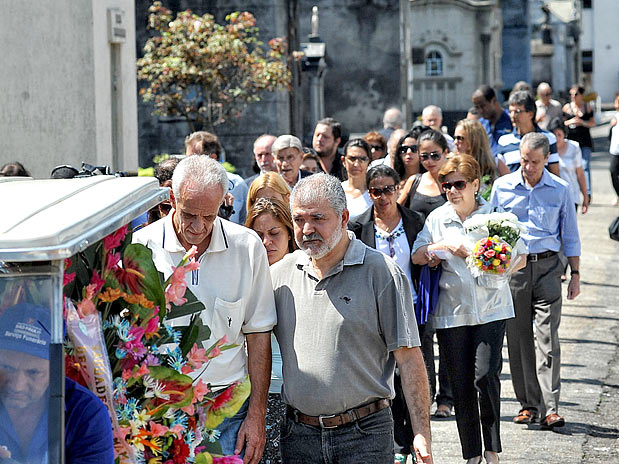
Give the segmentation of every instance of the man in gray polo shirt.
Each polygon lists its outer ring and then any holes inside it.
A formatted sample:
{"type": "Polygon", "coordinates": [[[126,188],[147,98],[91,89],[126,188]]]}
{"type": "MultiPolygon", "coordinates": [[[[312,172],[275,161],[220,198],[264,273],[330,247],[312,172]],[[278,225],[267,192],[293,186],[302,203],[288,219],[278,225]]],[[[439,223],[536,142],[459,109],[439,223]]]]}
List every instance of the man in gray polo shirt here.
{"type": "Polygon", "coordinates": [[[295,239],[301,250],[288,255],[271,268],[279,323],[274,330],[281,349],[284,379],[282,397],[287,406],[286,420],[282,426],[281,443],[282,461],[288,463],[370,463],[393,464],[393,423],[389,406],[394,395],[393,373],[397,361],[411,418],[417,462],[431,463],[428,383],[415,320],[411,294],[406,276],[392,260],[365,245],[346,230],[349,215],[344,192],[339,180],[327,174],[316,174],[299,181],[292,192],[291,202],[295,239]]]}

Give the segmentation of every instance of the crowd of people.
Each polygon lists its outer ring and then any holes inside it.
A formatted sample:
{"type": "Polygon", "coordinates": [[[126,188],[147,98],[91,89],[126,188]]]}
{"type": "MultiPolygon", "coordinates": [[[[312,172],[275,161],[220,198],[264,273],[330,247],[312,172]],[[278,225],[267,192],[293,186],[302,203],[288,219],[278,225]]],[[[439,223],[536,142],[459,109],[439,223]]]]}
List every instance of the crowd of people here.
{"type": "MultiPolygon", "coordinates": [[[[580,294],[578,212],[586,213],[592,196],[589,166],[592,145],[589,130],[595,123],[591,109],[582,99],[584,89],[575,85],[565,106],[552,99],[552,88],[544,82],[537,87],[537,100],[528,88],[512,92],[504,110],[491,86],[482,85],[472,94],[473,107],[450,136],[443,128],[441,108],[430,105],[411,129],[404,129],[400,111],[392,107],[385,112],[384,127],[343,143],[342,124],[330,117],[316,122],[310,148],[292,134],[258,136],[253,145],[256,174],[244,179],[225,170],[219,161],[223,149],[216,135],[197,131],[186,138],[183,159],[169,158],[154,168],[161,186],[170,188],[170,199],[151,210],[132,240],[151,248],[156,266],[167,278],[186,251],[196,245],[200,269],[187,274],[187,286],[206,307],[198,316],[211,330],[202,342],[206,348],[223,336],[235,346],[214,359],[202,376],[217,391],[250,374],[252,393],[238,413],[218,427],[223,454],[243,456],[246,463],[358,463],[404,463],[412,453],[416,462],[432,463],[430,415],[432,403],[436,420],[455,414],[463,458],[469,463],[498,463],[502,447],[500,432],[500,379],[503,340],[506,334],[512,380],[519,407],[512,420],[519,424],[539,423],[547,430],[566,424],[558,409],[561,382],[559,332],[563,282],[569,265],[568,300],[580,294]],[[498,211],[516,215],[528,253],[508,279],[495,286],[481,285],[465,261],[472,251],[464,243],[466,219],[498,211]],[[435,334],[439,350],[438,383],[434,357],[435,334]]],[[[613,184],[619,193],[619,128],[614,118],[611,143],[613,184]]],[[[192,314],[168,315],[170,325],[185,325],[192,314]]],[[[29,175],[23,166],[13,163],[18,175],[29,175]]]]}

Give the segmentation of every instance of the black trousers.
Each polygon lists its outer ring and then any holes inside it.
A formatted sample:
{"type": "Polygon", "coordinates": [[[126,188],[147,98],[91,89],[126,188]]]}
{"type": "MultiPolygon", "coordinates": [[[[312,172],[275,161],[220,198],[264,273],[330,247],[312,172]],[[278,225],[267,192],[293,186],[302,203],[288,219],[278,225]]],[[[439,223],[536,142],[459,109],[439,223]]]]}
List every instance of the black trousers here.
{"type": "Polygon", "coordinates": [[[610,164],[610,172],[611,176],[612,184],[617,196],[619,197],[619,155],[611,155],[610,158],[611,159],[610,164]]]}
{"type": "Polygon", "coordinates": [[[482,455],[482,439],[486,451],[501,452],[500,429],[500,381],[499,377],[502,367],[502,348],[505,331],[505,320],[478,325],[436,330],[439,346],[446,362],[453,393],[457,426],[464,460],[482,455]]]}

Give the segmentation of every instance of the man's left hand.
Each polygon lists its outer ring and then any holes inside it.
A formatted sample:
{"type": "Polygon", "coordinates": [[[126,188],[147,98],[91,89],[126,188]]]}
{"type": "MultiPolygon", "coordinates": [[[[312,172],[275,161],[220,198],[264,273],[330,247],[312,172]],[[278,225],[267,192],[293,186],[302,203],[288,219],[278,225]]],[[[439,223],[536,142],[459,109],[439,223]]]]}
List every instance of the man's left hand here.
{"type": "Polygon", "coordinates": [[[265,429],[266,431],[265,417],[257,414],[251,415],[248,413],[239,430],[235,447],[235,454],[239,455],[245,446],[244,464],[257,464],[260,460],[264,451],[266,440],[265,429]]]}
{"type": "Polygon", "coordinates": [[[433,459],[429,443],[426,442],[426,438],[421,434],[417,434],[414,438],[413,443],[413,447],[417,464],[418,463],[433,464],[433,459]]]}
{"type": "Polygon", "coordinates": [[[568,293],[567,297],[569,301],[577,297],[580,293],[580,276],[577,274],[572,275],[572,276],[568,285],[568,293]]]}

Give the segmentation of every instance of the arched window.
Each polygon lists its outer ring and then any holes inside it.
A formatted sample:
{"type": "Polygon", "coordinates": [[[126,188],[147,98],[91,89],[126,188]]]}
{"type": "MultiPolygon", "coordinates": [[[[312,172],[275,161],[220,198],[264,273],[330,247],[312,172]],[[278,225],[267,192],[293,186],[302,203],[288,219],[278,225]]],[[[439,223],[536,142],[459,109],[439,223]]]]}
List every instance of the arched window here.
{"type": "Polygon", "coordinates": [[[437,51],[432,51],[427,54],[426,59],[426,76],[443,76],[443,62],[442,55],[437,51]]]}

